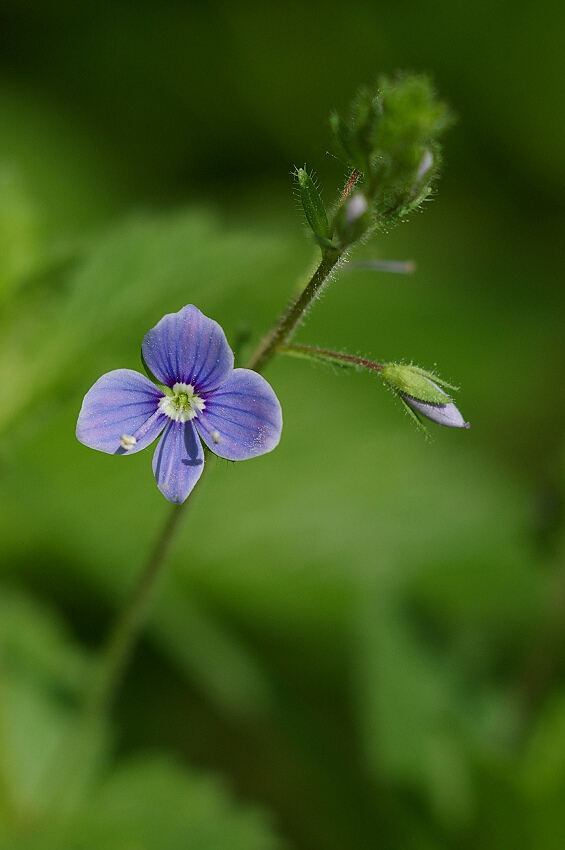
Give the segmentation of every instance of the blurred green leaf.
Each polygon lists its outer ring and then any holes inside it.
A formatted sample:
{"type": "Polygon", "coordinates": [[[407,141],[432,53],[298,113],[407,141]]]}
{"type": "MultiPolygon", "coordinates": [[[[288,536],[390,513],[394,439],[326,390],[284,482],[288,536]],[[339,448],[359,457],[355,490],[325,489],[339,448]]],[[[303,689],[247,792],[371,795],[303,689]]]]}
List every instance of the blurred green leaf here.
{"type": "Polygon", "coordinates": [[[177,582],[170,582],[160,599],[153,617],[155,640],[165,653],[173,659],[184,673],[198,686],[227,717],[255,719],[272,712],[274,697],[269,671],[264,669],[251,648],[245,646],[244,642],[217,617],[211,615],[177,582]]]}
{"type": "Polygon", "coordinates": [[[57,692],[68,697],[76,697],[80,695],[91,669],[91,664],[83,649],[79,648],[62,622],[46,607],[32,600],[28,595],[5,586],[0,586],[0,642],[7,675],[21,676],[36,682],[48,690],[57,692]]]}
{"type": "Polygon", "coordinates": [[[18,592],[3,590],[0,599],[0,748],[1,765],[0,800],[0,847],[31,850],[62,847],[79,850],[141,846],[158,850],[180,847],[272,850],[282,847],[259,810],[241,808],[234,803],[218,781],[200,778],[165,759],[142,758],[120,767],[96,788],[92,788],[68,826],[50,827],[51,812],[42,826],[51,786],[57,784],[59,771],[65,763],[65,740],[72,730],[76,704],[70,697],[82,689],[86,665],[84,657],[53,613],[18,592]]]}
{"type": "Polygon", "coordinates": [[[411,786],[424,792],[429,798],[437,817],[446,824],[460,826],[471,819],[472,812],[472,797],[470,767],[466,749],[456,728],[457,708],[455,694],[458,683],[453,679],[454,671],[441,664],[440,659],[432,655],[414,633],[394,596],[381,589],[364,595],[360,631],[361,644],[360,661],[360,707],[367,744],[366,754],[376,773],[402,786],[411,786]]]}
{"type": "Polygon", "coordinates": [[[552,696],[537,719],[529,739],[522,763],[521,776],[522,786],[527,795],[536,798],[550,797],[555,795],[561,797],[565,790],[565,693],[559,692],[552,696]]]}
{"type": "Polygon", "coordinates": [[[72,817],[62,825],[55,827],[47,822],[45,827],[37,826],[0,835],[0,846],[6,850],[90,850],[178,850],[266,850],[281,850],[288,845],[277,836],[265,814],[258,808],[236,802],[220,780],[192,772],[166,756],[156,757],[147,755],[129,759],[91,787],[87,798],[72,817]]]}
{"type": "Polygon", "coordinates": [[[16,324],[12,315],[6,318],[7,330],[0,348],[0,392],[4,386],[5,402],[0,413],[0,429],[24,412],[31,413],[52,393],[60,390],[63,381],[76,380],[80,369],[96,360],[100,349],[115,339],[131,341],[130,362],[137,365],[143,334],[167,312],[193,302],[209,312],[221,302],[228,273],[232,292],[251,278],[260,278],[284,256],[284,240],[265,234],[242,231],[224,232],[211,212],[185,210],[175,213],[135,218],[117,226],[99,240],[85,260],[70,273],[66,285],[56,296],[51,308],[46,311],[40,297],[29,299],[16,324]],[[34,376],[33,385],[25,395],[9,391],[11,387],[26,386],[29,374],[34,376]]]}
{"type": "Polygon", "coordinates": [[[201,777],[165,758],[139,757],[117,768],[98,789],[93,789],[88,802],[66,837],[64,846],[70,850],[119,850],[137,846],[152,850],[192,850],[278,850],[284,846],[260,811],[236,804],[219,781],[201,777]]]}
{"type": "Polygon", "coordinates": [[[74,642],[56,614],[20,592],[2,587],[0,591],[0,753],[4,786],[8,795],[8,803],[16,810],[10,814],[16,818],[20,812],[41,811],[45,793],[49,785],[49,773],[59,762],[65,736],[69,732],[76,705],[90,668],[89,660],[74,642]]]}
{"type": "Polygon", "coordinates": [[[0,305],[21,282],[39,267],[43,246],[41,242],[38,211],[25,189],[21,177],[16,168],[0,164],[0,305]]]}

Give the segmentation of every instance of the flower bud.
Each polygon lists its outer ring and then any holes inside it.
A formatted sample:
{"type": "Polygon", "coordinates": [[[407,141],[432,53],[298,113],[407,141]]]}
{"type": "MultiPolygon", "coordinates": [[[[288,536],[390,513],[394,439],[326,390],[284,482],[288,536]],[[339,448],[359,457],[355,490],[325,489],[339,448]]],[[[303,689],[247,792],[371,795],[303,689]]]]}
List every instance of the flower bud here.
{"type": "Polygon", "coordinates": [[[450,389],[456,389],[433,374],[413,365],[395,364],[387,364],[382,370],[381,374],[386,384],[397,393],[408,408],[438,424],[448,427],[469,428],[470,424],[466,422],[450,396],[440,385],[450,389]]]}
{"type": "Polygon", "coordinates": [[[362,192],[355,192],[344,204],[338,211],[335,222],[335,232],[337,240],[341,248],[344,248],[361,238],[367,231],[371,224],[371,214],[366,197],[362,192]]]}
{"type": "Polygon", "coordinates": [[[413,398],[405,394],[400,394],[403,401],[414,410],[437,424],[449,427],[462,428],[470,428],[470,423],[465,421],[457,407],[453,402],[441,403],[426,403],[413,398]]]}
{"type": "Polygon", "coordinates": [[[365,196],[360,192],[356,192],[347,202],[345,208],[345,223],[350,226],[356,223],[368,210],[368,205],[365,196]]]}
{"type": "Polygon", "coordinates": [[[416,182],[419,183],[425,178],[423,177],[429,176],[429,173],[435,164],[433,154],[426,148],[420,161],[416,175],[416,182]]]}
{"type": "Polygon", "coordinates": [[[336,140],[349,158],[351,165],[362,174],[364,191],[374,214],[400,217],[421,203],[428,194],[430,183],[434,178],[440,159],[439,137],[452,120],[449,110],[436,96],[432,86],[426,76],[405,75],[394,78],[381,77],[375,87],[362,87],[352,105],[349,121],[333,114],[331,124],[336,140]]]}

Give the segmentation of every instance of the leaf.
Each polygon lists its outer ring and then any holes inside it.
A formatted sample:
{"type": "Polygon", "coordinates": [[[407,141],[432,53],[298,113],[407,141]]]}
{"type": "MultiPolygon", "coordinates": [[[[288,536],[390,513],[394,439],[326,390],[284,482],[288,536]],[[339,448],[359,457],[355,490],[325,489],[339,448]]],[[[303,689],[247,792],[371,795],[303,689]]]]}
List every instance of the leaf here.
{"type": "Polygon", "coordinates": [[[256,718],[268,714],[272,708],[274,699],[271,680],[250,648],[246,647],[239,637],[218,619],[208,613],[175,582],[168,585],[161,596],[154,617],[155,640],[192,681],[197,683],[200,688],[226,716],[256,718]]]}
{"type": "Polygon", "coordinates": [[[143,335],[166,313],[195,302],[205,311],[214,309],[226,294],[225,280],[228,274],[232,290],[250,278],[261,276],[261,267],[267,270],[280,255],[284,242],[268,235],[241,231],[223,232],[210,212],[192,209],[167,214],[133,218],[117,225],[99,240],[83,262],[69,273],[67,282],[58,295],[60,300],[45,309],[40,300],[29,299],[16,322],[12,316],[0,340],[0,391],[4,399],[0,412],[0,430],[18,418],[35,410],[57,391],[68,387],[88,365],[109,347],[131,340],[131,358],[138,352],[143,335]],[[32,389],[24,393],[13,392],[13,387],[28,387],[29,375],[34,376],[32,389]]]}
{"type": "Polygon", "coordinates": [[[0,306],[17,286],[39,267],[42,256],[38,210],[26,191],[19,170],[15,167],[7,167],[0,162],[0,306]]]}
{"type": "Polygon", "coordinates": [[[62,845],[68,850],[142,850],[242,850],[281,850],[283,843],[275,834],[263,813],[252,807],[236,804],[218,779],[198,775],[165,757],[139,756],[117,767],[97,788],[93,788],[86,803],[66,832],[62,845]]]}
{"type": "Polygon", "coordinates": [[[0,586],[0,640],[6,672],[41,684],[51,691],[55,690],[68,696],[77,696],[81,692],[90,670],[90,660],[85,657],[84,651],[75,644],[64,625],[49,608],[40,604],[21,592],[5,586],[0,586]]]}
{"type": "Polygon", "coordinates": [[[368,756],[376,774],[400,786],[412,786],[426,794],[437,816],[445,823],[459,826],[469,819],[472,808],[472,798],[469,766],[464,748],[452,724],[457,714],[452,670],[444,669],[438,658],[431,654],[413,632],[395,593],[382,589],[363,595],[360,639],[359,698],[368,756]]]}
{"type": "Polygon", "coordinates": [[[42,796],[48,786],[49,771],[58,764],[65,736],[68,732],[75,713],[75,707],[90,668],[89,658],[75,645],[55,613],[17,591],[0,588],[0,741],[1,770],[7,797],[18,809],[40,809],[42,796]]]}

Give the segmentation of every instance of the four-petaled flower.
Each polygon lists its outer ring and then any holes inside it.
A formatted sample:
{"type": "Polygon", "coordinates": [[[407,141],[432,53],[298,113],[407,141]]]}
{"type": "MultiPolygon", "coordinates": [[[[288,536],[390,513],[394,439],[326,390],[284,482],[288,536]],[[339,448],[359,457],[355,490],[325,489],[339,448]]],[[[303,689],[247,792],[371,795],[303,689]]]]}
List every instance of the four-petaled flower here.
{"type": "Polygon", "coordinates": [[[131,369],[119,369],[102,376],[86,394],[78,419],[76,434],[80,442],[92,448],[111,454],[132,454],[145,448],[162,433],[153,458],[153,471],[159,488],[168,501],[183,503],[203,472],[204,456],[201,440],[217,455],[228,460],[245,460],[270,451],[279,443],[282,427],[282,410],[274,391],[263,377],[248,369],[234,369],[234,355],[219,324],[203,315],[195,306],[188,305],[176,313],[166,315],[144,337],[142,348],[143,361],[156,383],[131,369]]]}

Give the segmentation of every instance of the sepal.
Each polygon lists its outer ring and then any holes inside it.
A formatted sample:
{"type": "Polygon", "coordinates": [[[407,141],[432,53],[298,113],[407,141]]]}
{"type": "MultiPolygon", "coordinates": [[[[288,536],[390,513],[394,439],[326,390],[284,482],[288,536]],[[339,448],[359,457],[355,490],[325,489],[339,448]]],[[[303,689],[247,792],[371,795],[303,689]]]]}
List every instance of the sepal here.
{"type": "Polygon", "coordinates": [[[384,367],[381,373],[384,381],[391,389],[400,394],[405,394],[423,402],[440,404],[452,401],[451,396],[440,387],[456,391],[456,387],[444,381],[433,373],[413,365],[388,363],[384,367]]]}
{"type": "Polygon", "coordinates": [[[303,168],[297,168],[295,174],[299,197],[308,222],[316,237],[329,241],[330,229],[326,211],[315,183],[311,175],[303,168]]]}

